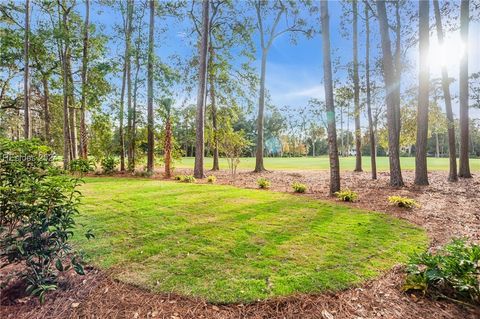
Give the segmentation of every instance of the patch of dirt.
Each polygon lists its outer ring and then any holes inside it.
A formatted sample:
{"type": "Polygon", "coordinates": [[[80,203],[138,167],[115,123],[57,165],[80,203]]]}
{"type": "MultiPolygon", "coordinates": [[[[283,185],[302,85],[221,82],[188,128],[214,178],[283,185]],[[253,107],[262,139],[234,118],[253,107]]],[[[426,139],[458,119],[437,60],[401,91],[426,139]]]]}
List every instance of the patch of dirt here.
{"type": "MultiPolygon", "coordinates": [[[[48,295],[44,305],[40,305],[35,298],[26,297],[18,291],[23,284],[16,282],[0,292],[0,318],[168,318],[172,319],[187,318],[320,318],[324,319],[339,318],[400,318],[404,319],[433,318],[480,318],[480,306],[474,308],[443,300],[436,300],[403,293],[401,287],[404,277],[403,269],[399,265],[379,278],[341,292],[312,295],[301,294],[283,298],[277,298],[248,304],[214,305],[199,299],[169,294],[157,294],[111,279],[107,271],[89,270],[86,276],[78,276],[70,272],[61,278],[60,289],[48,295]]],[[[413,187],[413,172],[405,171],[404,176],[407,187],[393,188],[388,185],[388,174],[380,173],[377,181],[372,181],[368,173],[342,172],[342,188],[349,188],[359,193],[359,201],[346,205],[384,212],[426,228],[433,249],[455,237],[465,237],[472,242],[480,242],[480,182],[478,177],[448,184],[446,173],[434,172],[429,174],[431,186],[413,187]],[[398,195],[415,198],[421,206],[408,211],[394,207],[387,202],[387,196],[398,195]]],[[[236,179],[232,181],[227,171],[211,172],[218,178],[217,183],[247,188],[257,188],[256,180],[260,177],[269,178],[272,183],[270,191],[293,192],[290,185],[295,181],[305,183],[308,187],[307,194],[297,195],[332,201],[337,201],[328,195],[328,183],[329,175],[327,171],[267,172],[259,174],[245,171],[240,172],[236,179]]],[[[0,268],[0,278],[4,277],[12,267],[0,268]]],[[[191,173],[191,170],[180,170],[176,173],[191,173]]]]}

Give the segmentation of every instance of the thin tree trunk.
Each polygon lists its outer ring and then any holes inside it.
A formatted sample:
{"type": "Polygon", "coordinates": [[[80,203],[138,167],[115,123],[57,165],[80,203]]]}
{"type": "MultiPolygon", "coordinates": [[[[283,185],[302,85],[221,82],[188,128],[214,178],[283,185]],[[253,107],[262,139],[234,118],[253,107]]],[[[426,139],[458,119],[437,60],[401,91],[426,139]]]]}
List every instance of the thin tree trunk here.
{"type": "Polygon", "coordinates": [[[265,96],[265,88],[266,70],[267,50],[262,48],[261,71],[260,83],[259,100],[259,107],[257,121],[257,136],[256,157],[256,161],[255,168],[254,172],[260,172],[265,171],[264,163],[263,159],[264,155],[264,134],[263,130],[264,124],[264,118],[265,96]]]}
{"type": "Polygon", "coordinates": [[[25,5],[25,24],[24,47],[24,135],[25,139],[30,139],[32,136],[32,130],[31,115],[29,93],[30,95],[29,88],[29,45],[30,21],[30,1],[26,0],[25,5]]]}
{"type": "Polygon", "coordinates": [[[147,163],[147,172],[152,175],[154,168],[154,139],[153,98],[153,77],[154,43],[154,23],[155,7],[154,0],[149,0],[150,12],[149,40],[148,55],[148,59],[147,92],[147,110],[147,123],[148,129],[147,136],[148,140],[147,163]]]}
{"type": "MultiPolygon", "coordinates": [[[[448,74],[446,65],[442,65],[442,87],[444,95],[445,105],[447,118],[448,130],[449,159],[449,174],[448,181],[453,182],[458,181],[457,169],[456,154],[455,127],[452,108],[452,104],[450,91],[448,74]]],[[[438,0],[433,0],[433,4],[434,8],[437,32],[438,41],[441,47],[444,42],[443,26],[442,26],[440,10],[438,0]]]]}
{"type": "Polygon", "coordinates": [[[361,142],[360,112],[360,103],[359,99],[360,89],[359,83],[358,64],[358,4],[357,0],[352,0],[353,18],[353,70],[354,92],[354,102],[355,134],[356,156],[355,172],[362,172],[362,165],[361,142]]]}
{"type": "Polygon", "coordinates": [[[335,111],[333,95],[333,86],[331,62],[330,51],[330,30],[329,26],[328,1],[321,1],[320,5],[321,13],[322,40],[323,56],[324,83],[325,89],[325,95],[328,125],[327,129],[328,133],[329,154],[330,168],[330,195],[340,190],[340,172],[337,143],[335,119],[335,111]]]}
{"type": "Polygon", "coordinates": [[[209,0],[203,0],[202,7],[202,26],[201,43],[199,49],[199,55],[200,59],[199,64],[199,76],[197,100],[196,119],[196,140],[195,153],[194,176],[197,178],[205,178],[204,169],[204,127],[205,117],[204,119],[205,111],[206,87],[207,65],[208,46],[209,22],[209,0]]]}
{"type": "MultiPolygon", "coordinates": [[[[63,49],[60,45],[61,58],[62,62],[62,70],[63,92],[63,130],[64,142],[63,163],[63,167],[66,171],[69,167],[70,158],[70,140],[69,119],[68,96],[68,81],[67,62],[66,58],[69,45],[68,37],[64,40],[63,49]]],[[[68,13],[64,10],[63,11],[62,28],[65,33],[68,20],[67,15],[68,13]]]]}
{"type": "MultiPolygon", "coordinates": [[[[468,49],[466,49],[462,56],[460,61],[459,84],[460,115],[460,146],[459,177],[468,178],[472,177],[470,170],[469,159],[469,108],[468,101],[469,103],[468,84],[468,49]]],[[[461,0],[461,12],[460,16],[461,24],[461,41],[466,45],[468,44],[469,24],[469,0],[461,0]]]]}
{"type": "Polygon", "coordinates": [[[378,14],[379,26],[381,37],[383,58],[383,70],[385,82],[386,93],[387,115],[389,153],[390,175],[390,185],[397,187],[404,186],[401,170],[399,152],[399,134],[397,116],[396,112],[398,103],[399,96],[396,92],[396,88],[398,84],[396,80],[397,78],[394,68],[388,24],[385,1],[384,0],[380,0],[376,2],[378,14]]]}
{"type": "Polygon", "coordinates": [[[135,74],[134,78],[133,99],[133,105],[132,128],[132,138],[131,142],[132,152],[132,161],[133,167],[135,167],[136,157],[136,148],[137,126],[137,102],[138,84],[138,80],[140,68],[140,60],[139,49],[138,47],[136,51],[135,62],[135,74]]]}
{"type": "Polygon", "coordinates": [[[88,139],[86,127],[86,99],[87,91],[86,93],[87,79],[88,57],[89,33],[89,22],[90,4],[89,0],[86,0],[86,12],[84,30],[83,50],[82,65],[82,95],[81,99],[80,120],[80,154],[81,158],[86,159],[88,151],[88,139]]]}
{"type": "Polygon", "coordinates": [[[369,127],[370,144],[371,168],[371,175],[373,180],[377,180],[376,155],[376,144],[373,123],[371,105],[371,98],[370,75],[370,28],[368,8],[365,4],[365,15],[366,37],[366,47],[365,62],[366,84],[366,97],[367,111],[369,127]]]}
{"type": "Polygon", "coordinates": [[[435,133],[436,149],[436,158],[439,158],[440,156],[440,152],[439,137],[439,133],[437,132],[435,133]]]}
{"type": "Polygon", "coordinates": [[[420,1],[419,4],[419,84],[418,99],[417,122],[416,151],[415,180],[415,185],[428,185],[427,158],[428,119],[429,99],[429,65],[428,61],[429,39],[429,1],[420,1]]]}
{"type": "Polygon", "coordinates": [[[170,115],[168,115],[168,117],[166,121],[165,130],[165,143],[164,147],[165,153],[164,151],[165,172],[165,178],[171,178],[171,162],[172,140],[172,132],[170,115]]]}
{"type": "Polygon", "coordinates": [[[124,100],[125,96],[126,78],[127,71],[126,64],[126,56],[124,56],[124,66],[122,78],[121,94],[120,101],[119,124],[119,128],[120,150],[120,171],[124,172],[125,170],[125,147],[124,124],[124,100]]]}
{"type": "Polygon", "coordinates": [[[51,118],[50,119],[49,99],[49,95],[48,78],[45,74],[42,77],[42,83],[44,94],[44,100],[43,98],[44,107],[43,105],[44,111],[44,122],[45,140],[48,146],[49,145],[51,144],[50,124],[51,118]]]}
{"type": "Polygon", "coordinates": [[[132,31],[133,9],[134,5],[133,0],[128,0],[127,5],[127,17],[126,44],[126,65],[127,97],[127,156],[128,162],[127,166],[129,171],[134,171],[135,167],[134,167],[132,159],[133,155],[132,142],[132,123],[133,119],[132,100],[132,92],[131,69],[131,35],[132,31]]]}
{"type": "Polygon", "coordinates": [[[211,108],[212,123],[213,133],[213,164],[212,171],[219,171],[219,157],[218,142],[217,111],[216,107],[215,84],[215,69],[213,65],[214,61],[214,51],[213,47],[210,42],[209,49],[209,64],[210,70],[208,70],[209,74],[209,88],[211,108]]]}
{"type": "Polygon", "coordinates": [[[401,76],[402,72],[401,57],[401,26],[400,5],[400,1],[394,1],[395,9],[396,23],[395,32],[396,36],[395,57],[394,65],[396,80],[395,92],[396,94],[395,114],[397,134],[398,138],[400,136],[401,126],[400,102],[401,86],[401,76]]]}
{"type": "Polygon", "coordinates": [[[75,105],[74,86],[72,69],[71,62],[71,50],[68,50],[66,56],[67,66],[68,94],[69,102],[70,132],[70,136],[71,158],[76,159],[78,155],[77,140],[77,110],[75,105]]]}

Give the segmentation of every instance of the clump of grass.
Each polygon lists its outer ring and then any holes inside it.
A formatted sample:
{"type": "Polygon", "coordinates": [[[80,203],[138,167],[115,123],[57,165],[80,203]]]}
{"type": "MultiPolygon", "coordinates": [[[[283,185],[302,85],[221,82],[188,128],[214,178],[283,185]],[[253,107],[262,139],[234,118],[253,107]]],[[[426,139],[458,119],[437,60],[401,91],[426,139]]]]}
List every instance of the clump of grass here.
{"type": "Polygon", "coordinates": [[[212,184],[216,182],[217,178],[215,177],[217,176],[211,175],[207,177],[207,182],[212,184]]]}
{"type": "Polygon", "coordinates": [[[414,200],[406,197],[396,196],[389,196],[388,199],[389,203],[390,203],[399,207],[404,208],[410,209],[415,207],[419,206],[417,202],[414,200]]]}
{"type": "Polygon", "coordinates": [[[179,181],[186,183],[195,183],[196,181],[195,177],[192,175],[183,175],[183,178],[179,181]]]}
{"type": "Polygon", "coordinates": [[[299,193],[305,193],[307,188],[308,187],[304,184],[298,182],[294,182],[292,185],[294,192],[299,193]]]}
{"type": "Polygon", "coordinates": [[[270,188],[271,183],[268,179],[264,178],[259,178],[258,180],[257,178],[257,183],[259,188],[262,189],[266,189],[270,188]]]}
{"type": "Polygon", "coordinates": [[[355,202],[358,198],[358,193],[349,189],[345,189],[334,193],[339,200],[346,202],[355,202]]]}

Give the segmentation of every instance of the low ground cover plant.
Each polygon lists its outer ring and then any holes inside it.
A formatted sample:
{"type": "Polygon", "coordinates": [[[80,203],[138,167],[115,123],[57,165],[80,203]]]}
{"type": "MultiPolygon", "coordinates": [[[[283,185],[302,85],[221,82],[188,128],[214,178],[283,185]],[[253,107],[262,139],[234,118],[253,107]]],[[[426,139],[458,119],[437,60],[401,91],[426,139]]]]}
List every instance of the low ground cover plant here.
{"type": "Polygon", "coordinates": [[[357,200],[358,200],[358,193],[349,189],[345,189],[335,193],[336,196],[339,200],[347,202],[353,202],[357,200]]]}
{"type": "Polygon", "coordinates": [[[180,182],[189,183],[195,183],[196,181],[195,177],[192,175],[181,175],[179,180],[180,182]]]}
{"type": "MultiPolygon", "coordinates": [[[[12,142],[7,140],[0,140],[0,258],[3,264],[20,264],[26,267],[19,267],[10,278],[19,278],[26,281],[28,293],[38,297],[42,303],[46,293],[57,288],[57,279],[60,272],[67,270],[71,267],[79,274],[84,273],[80,258],[73,250],[69,243],[75,223],[73,218],[78,212],[77,208],[79,203],[80,195],[77,188],[81,181],[68,175],[53,164],[49,155],[52,151],[37,140],[12,142]]],[[[88,239],[93,236],[90,231],[86,231],[88,239]]]]}
{"type": "Polygon", "coordinates": [[[268,179],[264,178],[260,178],[258,179],[257,180],[257,184],[260,189],[269,189],[271,185],[271,183],[268,179]]]}
{"type": "Polygon", "coordinates": [[[406,208],[410,209],[418,206],[418,204],[414,199],[406,198],[408,197],[394,196],[389,196],[388,199],[389,203],[399,207],[406,208]]]}
{"type": "Polygon", "coordinates": [[[407,278],[404,287],[405,290],[418,290],[439,297],[453,298],[479,304],[480,300],[480,245],[472,244],[467,244],[465,240],[460,239],[456,239],[451,242],[441,249],[434,253],[430,252],[414,255],[411,259],[407,268],[407,278]]]}
{"type": "Polygon", "coordinates": [[[217,178],[215,177],[217,176],[211,175],[207,177],[207,182],[212,184],[216,182],[217,178]]]}
{"type": "Polygon", "coordinates": [[[101,166],[104,174],[112,174],[115,170],[117,164],[117,160],[113,157],[106,157],[101,160],[101,166]]]}
{"type": "Polygon", "coordinates": [[[294,182],[292,185],[294,192],[299,193],[305,193],[307,188],[306,185],[298,182],[294,182]]]}

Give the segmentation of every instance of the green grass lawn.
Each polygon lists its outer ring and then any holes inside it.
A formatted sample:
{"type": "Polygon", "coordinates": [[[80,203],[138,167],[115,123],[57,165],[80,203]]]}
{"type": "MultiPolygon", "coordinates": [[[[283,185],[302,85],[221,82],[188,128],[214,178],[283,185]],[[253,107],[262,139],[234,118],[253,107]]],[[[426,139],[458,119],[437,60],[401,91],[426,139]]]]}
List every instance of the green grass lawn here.
{"type": "MultiPolygon", "coordinates": [[[[320,157],[279,158],[265,158],[265,166],[267,170],[325,170],[329,169],[329,161],[327,156],[320,157]]],[[[428,158],[428,169],[431,171],[448,171],[449,163],[447,158],[428,158]]],[[[340,166],[342,170],[353,170],[355,166],[355,157],[340,157],[340,166]]],[[[402,157],[401,160],[402,169],[409,170],[415,170],[415,157],[402,157]]],[[[239,168],[253,170],[255,166],[255,158],[242,158],[240,163],[239,168]]],[[[389,171],[389,166],[388,157],[377,157],[377,169],[380,171],[389,171]]],[[[176,167],[183,168],[193,168],[194,162],[194,158],[190,157],[185,157],[180,162],[176,163],[176,167]]],[[[480,159],[470,159],[470,164],[472,172],[480,172],[480,159]]],[[[363,156],[363,169],[370,172],[370,157],[363,156]]],[[[210,169],[212,165],[212,158],[205,158],[205,168],[210,169]]],[[[221,159],[220,164],[222,169],[229,168],[225,159],[221,159]]]]}
{"type": "Polygon", "coordinates": [[[398,263],[405,262],[411,253],[426,248],[427,238],[424,231],[408,223],[380,213],[369,212],[289,194],[266,191],[241,189],[229,186],[201,184],[187,184],[146,179],[106,178],[87,178],[81,189],[84,196],[74,238],[74,245],[84,251],[88,262],[105,269],[110,269],[119,280],[160,292],[174,292],[185,295],[198,296],[216,303],[245,302],[302,292],[306,293],[341,289],[376,276],[398,263]],[[82,234],[91,228],[97,238],[87,241],[82,234]]]}

